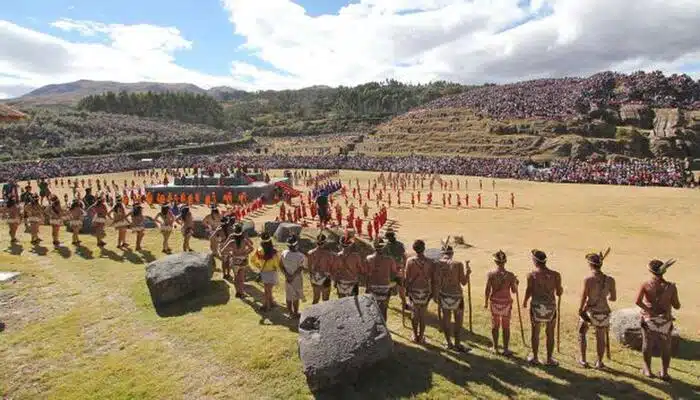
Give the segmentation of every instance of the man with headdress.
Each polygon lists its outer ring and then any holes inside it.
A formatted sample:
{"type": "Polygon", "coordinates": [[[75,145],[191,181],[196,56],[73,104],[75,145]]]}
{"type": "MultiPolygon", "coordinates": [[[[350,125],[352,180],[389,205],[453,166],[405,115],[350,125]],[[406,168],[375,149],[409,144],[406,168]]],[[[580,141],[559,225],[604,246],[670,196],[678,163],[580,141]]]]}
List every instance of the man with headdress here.
{"type": "Polygon", "coordinates": [[[492,326],[491,330],[492,338],[492,351],[498,354],[498,335],[501,328],[503,332],[503,356],[511,356],[512,353],[509,348],[511,312],[513,303],[512,294],[517,292],[518,288],[518,281],[516,277],[512,272],[505,269],[507,258],[506,254],[500,250],[493,254],[493,260],[497,267],[488,273],[485,291],[485,303],[484,308],[489,310],[489,302],[490,307],[492,326]]]}
{"type": "Polygon", "coordinates": [[[345,236],[341,238],[341,250],[338,254],[338,262],[336,262],[332,271],[332,275],[337,291],[338,297],[341,298],[359,294],[359,275],[365,271],[363,257],[353,248],[354,238],[349,236],[345,236]]]}
{"type": "Polygon", "coordinates": [[[221,251],[228,240],[230,235],[230,231],[233,224],[228,216],[224,216],[219,220],[219,225],[211,234],[209,239],[210,241],[210,247],[214,258],[219,258],[222,262],[222,268],[223,278],[227,280],[232,278],[230,274],[230,264],[228,264],[229,259],[222,254],[221,251]]]}
{"type": "Polygon", "coordinates": [[[387,320],[387,315],[388,305],[391,294],[391,277],[398,274],[398,271],[395,260],[384,253],[385,244],[383,239],[379,238],[374,241],[373,247],[375,252],[367,257],[366,262],[366,293],[372,294],[376,299],[385,321],[387,320]]]}
{"type": "Polygon", "coordinates": [[[587,340],[588,327],[592,325],[595,329],[597,357],[595,366],[598,370],[604,368],[603,358],[606,350],[609,325],[611,310],[607,301],[616,301],[616,286],[613,278],[602,273],[603,262],[609,251],[609,249],[604,253],[590,253],[585,256],[591,270],[592,274],[584,280],[584,286],[579,309],[580,320],[579,325],[579,340],[581,357],[578,364],[587,369],[588,365],[586,360],[587,340]]]}
{"type": "Polygon", "coordinates": [[[545,323],[547,361],[546,366],[557,366],[558,362],[552,358],[555,341],[555,331],[557,320],[557,303],[556,296],[561,297],[563,290],[561,282],[561,274],[547,267],[547,256],[542,250],[531,250],[531,255],[535,269],[527,275],[527,285],[523,302],[523,308],[527,308],[528,301],[532,298],[530,313],[532,327],[531,332],[531,341],[532,355],[528,357],[528,362],[535,364],[539,363],[538,354],[541,325],[545,323]]]}
{"type": "Polygon", "coordinates": [[[338,261],[338,256],[327,248],[327,237],[322,233],[316,237],[316,247],[307,254],[309,266],[310,280],[313,292],[313,304],[317,304],[321,298],[325,301],[329,300],[331,284],[331,278],[330,274],[334,267],[338,261]]]}
{"type": "Polygon", "coordinates": [[[285,291],[287,308],[290,314],[294,318],[300,317],[299,310],[299,301],[305,301],[303,290],[303,272],[308,265],[306,256],[298,250],[298,240],[296,235],[292,235],[287,241],[288,249],[283,251],[281,255],[281,262],[280,269],[285,277],[285,291]]]}
{"type": "Polygon", "coordinates": [[[403,285],[404,269],[407,260],[406,251],[403,243],[397,240],[395,232],[392,228],[388,228],[385,233],[386,244],[384,248],[384,253],[395,261],[397,268],[397,273],[391,276],[392,294],[398,293],[401,299],[403,308],[407,308],[405,293],[405,289],[403,285]]]}
{"type": "MultiPolygon", "coordinates": [[[[202,221],[203,225],[204,224],[207,236],[211,237],[213,233],[219,226],[222,218],[216,204],[212,203],[210,206],[211,211],[209,215],[205,216],[202,221]]],[[[217,243],[212,243],[211,248],[212,252],[214,252],[216,248],[217,243]]]]}
{"type": "Polygon", "coordinates": [[[433,283],[434,266],[432,261],[424,255],[426,244],[421,240],[416,240],[412,247],[416,254],[415,256],[409,258],[406,263],[405,288],[411,301],[413,340],[416,343],[424,343],[425,319],[425,313],[430,300],[433,283]]]}
{"type": "Polygon", "coordinates": [[[669,267],[675,264],[675,259],[664,262],[655,259],[649,262],[649,267],[652,277],[642,285],[637,296],[636,305],[642,309],[641,320],[643,344],[642,348],[644,364],[643,374],[648,377],[652,377],[651,368],[652,349],[656,346],[660,350],[662,362],[662,369],[659,377],[667,382],[671,379],[668,373],[671,357],[671,343],[674,319],[672,315],[672,309],[680,309],[678,290],[674,283],[666,281],[663,277],[669,267]]]}
{"type": "Polygon", "coordinates": [[[461,333],[464,315],[464,305],[463,286],[469,282],[471,271],[468,261],[466,265],[461,262],[453,260],[454,250],[448,243],[444,243],[442,249],[442,256],[437,264],[435,272],[436,285],[436,292],[434,294],[442,311],[442,318],[441,323],[443,332],[445,336],[447,349],[462,352],[470,352],[472,349],[461,344],[461,333]],[[454,322],[451,321],[454,314],[454,322]],[[454,337],[454,343],[451,341],[454,337]]]}
{"type": "Polygon", "coordinates": [[[34,245],[38,245],[41,241],[39,234],[40,225],[44,222],[44,211],[39,203],[39,195],[33,192],[29,197],[29,202],[24,205],[24,218],[29,227],[29,231],[31,235],[31,243],[34,245]]]}

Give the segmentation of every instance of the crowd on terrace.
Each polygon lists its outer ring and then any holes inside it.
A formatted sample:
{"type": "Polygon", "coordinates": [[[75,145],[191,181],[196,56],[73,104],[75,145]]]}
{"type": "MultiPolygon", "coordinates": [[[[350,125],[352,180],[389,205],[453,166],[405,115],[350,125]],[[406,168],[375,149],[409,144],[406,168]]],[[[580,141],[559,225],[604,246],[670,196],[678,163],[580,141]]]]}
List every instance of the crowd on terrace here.
{"type": "Polygon", "coordinates": [[[476,158],[453,156],[436,157],[419,155],[392,157],[351,156],[341,155],[308,156],[227,154],[215,156],[186,155],[162,157],[146,162],[126,157],[103,157],[91,159],[55,159],[32,162],[6,163],[0,166],[0,182],[69,176],[97,174],[144,169],[191,168],[195,167],[209,171],[233,170],[237,165],[266,169],[296,169],[300,168],[337,170],[341,169],[414,173],[432,173],[507,178],[548,182],[614,184],[622,185],[683,187],[695,185],[687,160],[665,158],[628,160],[622,161],[593,161],[557,160],[543,164],[538,164],[526,159],[506,158],[476,158]]]}

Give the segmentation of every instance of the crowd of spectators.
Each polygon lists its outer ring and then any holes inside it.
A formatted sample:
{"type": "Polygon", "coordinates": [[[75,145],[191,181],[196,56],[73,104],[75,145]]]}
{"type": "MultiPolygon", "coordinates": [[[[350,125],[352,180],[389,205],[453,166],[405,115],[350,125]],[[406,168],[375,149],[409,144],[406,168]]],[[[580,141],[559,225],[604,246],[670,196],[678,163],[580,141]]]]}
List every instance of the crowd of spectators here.
{"type": "Polygon", "coordinates": [[[671,108],[700,109],[700,82],[695,81],[687,75],[674,74],[667,77],[659,71],[648,73],[641,71],[629,75],[611,72],[603,72],[584,78],[541,79],[502,85],[487,85],[469,90],[454,96],[437,99],[423,108],[429,109],[450,108],[469,108],[482,115],[501,120],[510,119],[528,119],[565,120],[575,118],[594,109],[605,108],[616,108],[624,104],[645,104],[652,108],[671,108]]]}
{"type": "Polygon", "coordinates": [[[164,157],[145,162],[127,157],[104,157],[96,159],[62,159],[2,164],[0,170],[0,182],[65,176],[86,175],[154,168],[165,169],[188,168],[204,169],[209,172],[231,171],[239,167],[270,169],[295,169],[299,168],[337,170],[343,169],[373,171],[420,173],[432,173],[507,178],[551,182],[683,187],[691,184],[691,175],[687,161],[679,159],[661,158],[624,161],[592,161],[556,160],[546,164],[537,164],[525,159],[507,158],[479,158],[452,156],[439,157],[418,155],[389,157],[335,155],[313,156],[228,154],[215,156],[186,155],[164,157]]]}

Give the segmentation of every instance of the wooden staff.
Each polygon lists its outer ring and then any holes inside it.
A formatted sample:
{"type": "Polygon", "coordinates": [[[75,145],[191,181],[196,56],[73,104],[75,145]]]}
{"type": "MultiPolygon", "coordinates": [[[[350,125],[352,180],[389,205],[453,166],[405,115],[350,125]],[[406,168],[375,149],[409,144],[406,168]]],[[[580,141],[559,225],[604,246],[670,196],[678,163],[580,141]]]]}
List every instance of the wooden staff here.
{"type": "MultiPolygon", "coordinates": [[[[471,277],[469,276],[467,284],[468,292],[468,301],[469,323],[469,329],[470,333],[473,333],[472,320],[472,306],[471,285],[471,277]]],[[[469,261],[466,261],[465,265],[468,269],[469,265],[469,261]]]]}
{"type": "Polygon", "coordinates": [[[608,360],[611,360],[610,339],[609,341],[609,327],[610,326],[606,327],[606,356],[608,360]]]}
{"type": "Polygon", "coordinates": [[[560,313],[561,307],[561,296],[558,296],[557,309],[557,327],[556,325],[557,333],[557,352],[560,353],[560,331],[561,311],[560,313]]]}
{"type": "Polygon", "coordinates": [[[519,293],[519,289],[516,288],[516,296],[517,306],[518,316],[520,328],[521,336],[523,343],[524,347],[528,347],[525,340],[524,330],[522,317],[521,314],[520,304],[519,293]]]}

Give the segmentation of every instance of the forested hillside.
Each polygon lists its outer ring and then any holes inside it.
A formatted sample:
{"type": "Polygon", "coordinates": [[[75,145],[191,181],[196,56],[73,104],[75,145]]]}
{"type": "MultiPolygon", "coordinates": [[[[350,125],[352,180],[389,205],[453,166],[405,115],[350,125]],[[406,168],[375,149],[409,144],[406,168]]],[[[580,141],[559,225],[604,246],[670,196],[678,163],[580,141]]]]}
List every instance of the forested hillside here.
{"type": "Polygon", "coordinates": [[[155,93],[151,92],[139,93],[129,93],[122,91],[118,93],[108,92],[103,94],[86,96],[78,102],[77,109],[93,112],[97,111],[115,114],[124,114],[142,117],[160,118],[190,123],[206,124],[218,128],[223,126],[224,117],[222,104],[210,96],[185,92],[177,92],[155,93]]]}
{"type": "Polygon", "coordinates": [[[83,97],[76,106],[81,110],[170,119],[191,123],[200,123],[217,127],[251,129],[254,134],[268,136],[332,133],[341,130],[366,130],[388,118],[446,95],[461,93],[466,88],[462,85],[444,82],[437,82],[425,85],[411,85],[392,80],[380,83],[374,82],[352,87],[312,87],[299,90],[248,92],[215,88],[211,90],[224,105],[211,96],[187,92],[143,93],[111,92],[83,97]]]}
{"type": "Polygon", "coordinates": [[[231,142],[242,138],[242,130],[223,130],[200,124],[190,124],[172,120],[79,111],[54,111],[43,109],[31,110],[28,120],[14,123],[0,124],[0,161],[22,160],[44,158],[109,154],[143,151],[153,151],[196,146],[205,147],[213,143],[231,142]]]}

